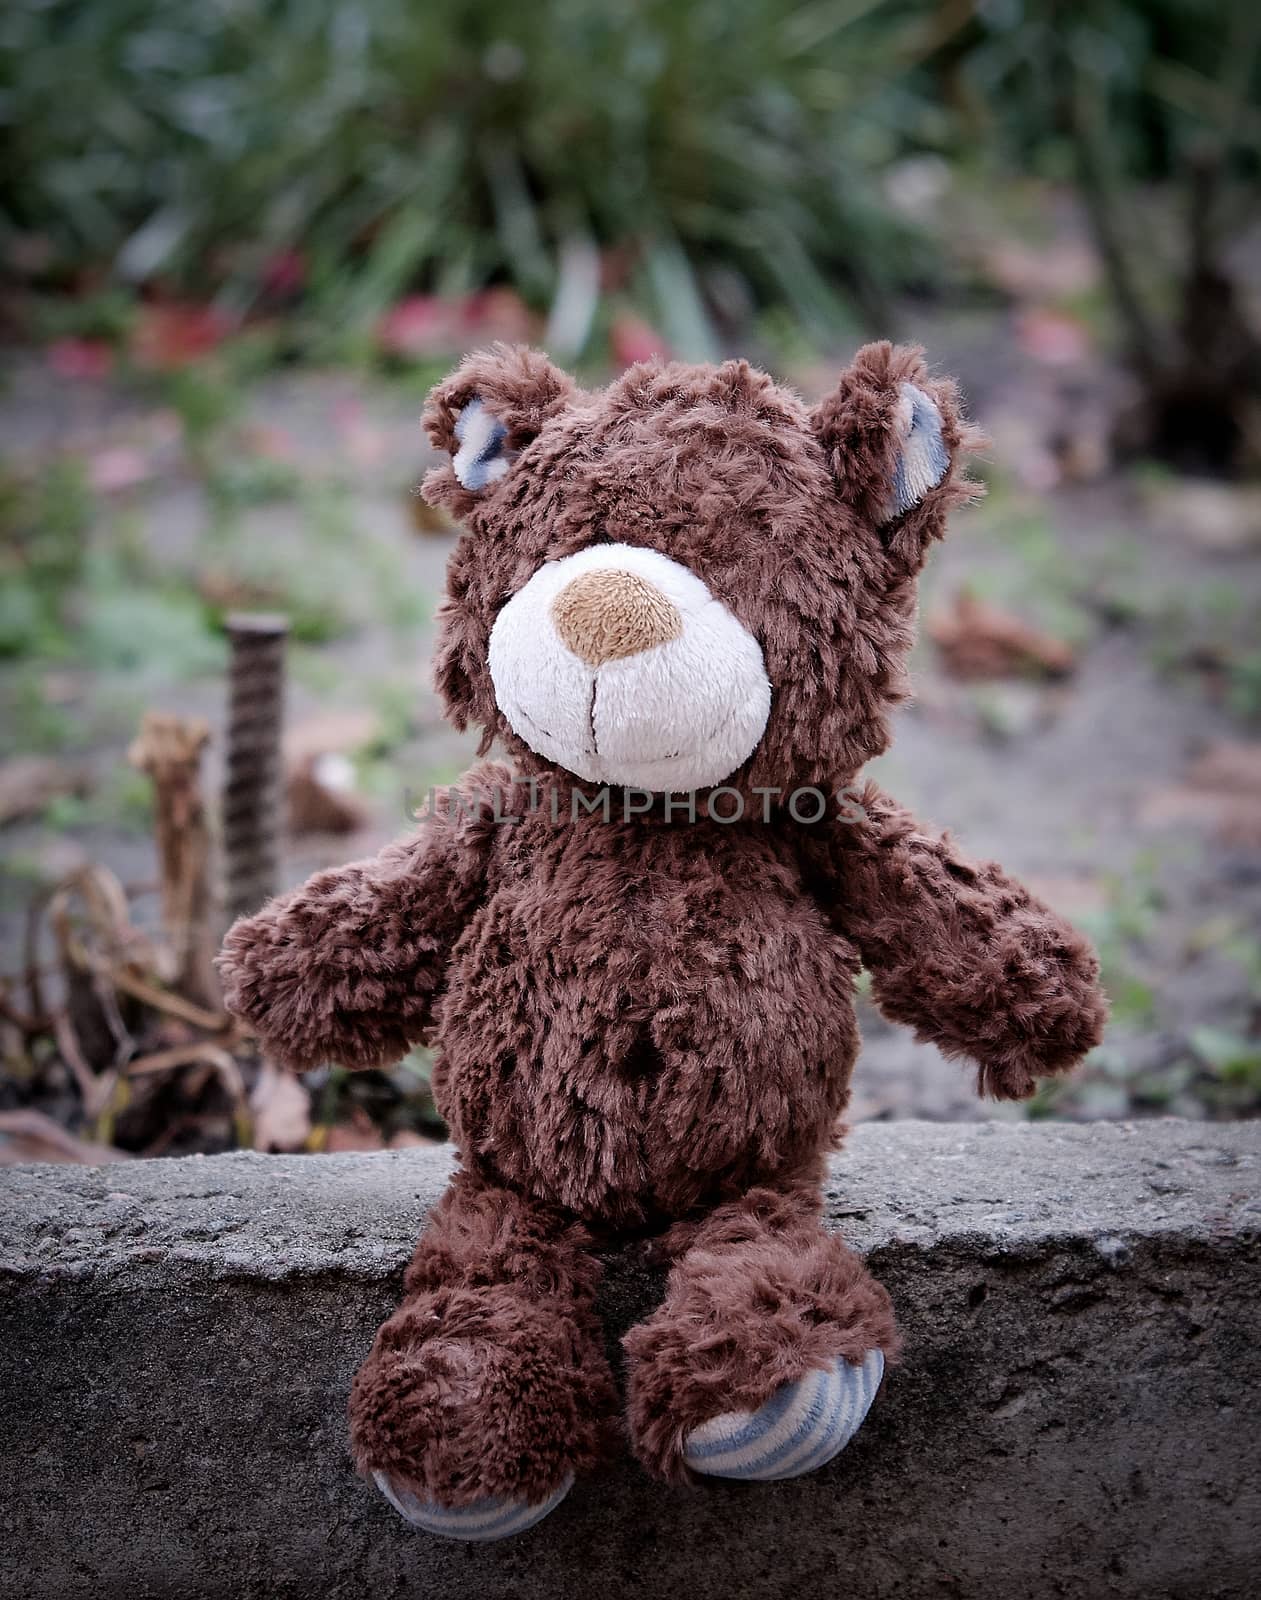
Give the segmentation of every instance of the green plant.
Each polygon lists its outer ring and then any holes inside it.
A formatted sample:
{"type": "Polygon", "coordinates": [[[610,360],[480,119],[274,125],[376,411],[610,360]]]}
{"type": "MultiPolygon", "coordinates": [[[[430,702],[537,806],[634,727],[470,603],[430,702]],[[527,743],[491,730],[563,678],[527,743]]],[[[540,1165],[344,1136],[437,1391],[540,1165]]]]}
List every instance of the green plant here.
{"type": "Polygon", "coordinates": [[[1156,930],[1166,900],[1159,880],[1159,857],[1147,851],[1139,856],[1126,876],[1112,875],[1105,879],[1105,900],[1097,911],[1081,913],[1077,919],[1094,940],[1099,953],[1105,989],[1110,999],[1113,1023],[1140,1028],[1150,1026],[1157,1016],[1157,995],[1145,969],[1144,952],[1156,930]]]}
{"type": "Polygon", "coordinates": [[[124,765],[112,769],[99,789],[85,796],[73,795],[57,796],[45,809],[43,820],[45,827],[58,831],[95,828],[146,836],[151,833],[153,820],[153,801],[152,784],[144,774],[124,765]]]}
{"type": "Polygon", "coordinates": [[[1227,678],[1226,699],[1229,709],[1242,719],[1250,721],[1261,719],[1261,651],[1251,650],[1230,657],[1227,666],[1227,678]]]}
{"type": "Polygon", "coordinates": [[[62,705],[50,701],[41,672],[28,663],[23,663],[12,675],[6,677],[0,704],[0,757],[38,752],[61,753],[89,743],[89,728],[62,705]]]}
{"type": "Polygon", "coordinates": [[[225,424],[235,415],[240,403],[239,393],[225,372],[213,362],[203,362],[166,375],[158,389],[180,419],[186,450],[195,467],[210,476],[215,468],[214,452],[225,424]]]}
{"type": "Polygon", "coordinates": [[[86,557],[86,542],[93,511],[92,499],[81,462],[69,455],[54,460],[34,478],[0,477],[0,657],[58,653],[64,644],[62,601],[67,589],[80,577],[86,557]]]}
{"type": "Polygon", "coordinates": [[[698,354],[712,346],[712,310],[753,301],[785,303],[814,327],[843,315],[843,300],[883,307],[884,285],[931,274],[932,258],[882,204],[873,176],[914,131],[925,109],[900,83],[905,18],[923,5],[802,4],[789,9],[764,0],[543,0],[533,6],[442,0],[420,7],[375,0],[176,7],[158,0],[109,0],[85,9],[69,0],[11,0],[0,35],[0,110],[11,146],[0,198],[9,226],[47,241],[51,282],[86,263],[110,262],[118,280],[217,288],[225,305],[243,308],[265,292],[277,253],[301,249],[308,289],[344,337],[413,285],[451,294],[506,277],[537,305],[566,301],[570,343],[580,347],[592,313],[597,251],[618,251],[613,267],[647,300],[672,344],[698,354]]]}
{"type": "Polygon", "coordinates": [[[300,489],[300,474],[291,463],[264,455],[236,452],[212,468],[205,482],[217,521],[221,524],[243,509],[251,506],[290,500],[298,496],[300,489]]]}

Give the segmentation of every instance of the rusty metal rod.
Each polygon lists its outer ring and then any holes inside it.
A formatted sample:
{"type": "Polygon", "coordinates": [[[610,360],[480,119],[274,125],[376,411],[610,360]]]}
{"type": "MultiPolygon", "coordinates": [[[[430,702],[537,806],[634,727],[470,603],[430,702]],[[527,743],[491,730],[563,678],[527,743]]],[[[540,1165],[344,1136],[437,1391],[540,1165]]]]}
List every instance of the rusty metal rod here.
{"type": "Polygon", "coordinates": [[[226,622],[231,647],[228,736],[223,804],[223,827],[228,911],[233,918],[253,912],[277,889],[281,828],[284,655],[288,621],[280,615],[235,613],[226,622]]]}

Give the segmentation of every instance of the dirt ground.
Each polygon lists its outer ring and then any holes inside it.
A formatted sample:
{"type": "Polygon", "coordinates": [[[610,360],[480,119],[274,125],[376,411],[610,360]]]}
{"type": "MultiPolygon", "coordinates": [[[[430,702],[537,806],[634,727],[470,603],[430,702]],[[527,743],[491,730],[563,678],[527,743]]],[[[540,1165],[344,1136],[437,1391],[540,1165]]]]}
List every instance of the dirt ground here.
{"type": "MultiPolygon", "coordinates": [[[[1110,461],[1105,432],[1119,382],[1094,351],[1053,359],[1020,346],[1008,316],[920,316],[914,325],[938,365],[961,376],[974,416],[992,435],[986,502],[958,515],[922,586],[926,634],[964,589],[1050,638],[1052,671],[966,679],[928,636],[916,650],[916,700],[899,714],[895,747],[873,770],[883,784],[927,819],[952,829],[975,855],[1002,859],[1099,940],[1115,1012],[1106,1043],[1077,1082],[1039,1097],[1033,1113],[1109,1118],[1153,1111],[1196,1116],[1245,1115],[1261,1106],[1261,768],[1256,741],[1261,710],[1261,509],[1255,491],[1183,480],[1110,461]]],[[[0,661],[4,761],[36,751],[83,769],[84,793],[58,798],[0,829],[2,971],[18,971],[24,910],[34,889],[84,860],[103,861],[133,888],[155,879],[143,790],[124,763],[141,711],[153,707],[203,715],[214,731],[206,763],[208,793],[218,792],[225,705],[224,642],[206,617],[223,593],[279,604],[296,619],[289,659],[289,729],[350,756],[368,821],[351,836],[307,836],[287,842],[284,879],[365,853],[405,827],[408,798],[456,776],[474,747],[443,724],[427,671],[434,614],[452,534],[420,526],[414,488],[424,468],[418,385],[345,373],[273,373],[242,384],[206,436],[206,460],[189,448],[189,414],[173,415],[169,399],[120,382],[65,380],[32,352],[17,354],[0,402],[3,459],[26,472],[56,459],[80,461],[91,489],[87,547],[102,558],[77,580],[69,644],[0,661]]],[[[992,1116],[972,1095],[968,1072],[886,1023],[863,1002],[865,1042],[854,1087],[854,1118],[992,1116]]],[[[824,382],[829,362],[799,363],[791,375],[807,390],[824,382]]]]}

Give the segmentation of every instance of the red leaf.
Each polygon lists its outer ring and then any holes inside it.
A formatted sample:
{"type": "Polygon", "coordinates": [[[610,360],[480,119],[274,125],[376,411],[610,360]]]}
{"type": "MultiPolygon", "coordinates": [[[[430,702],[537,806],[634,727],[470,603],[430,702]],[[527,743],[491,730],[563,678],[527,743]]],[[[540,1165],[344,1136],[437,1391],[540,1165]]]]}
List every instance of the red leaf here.
{"type": "Polygon", "coordinates": [[[464,330],[480,341],[527,342],[532,334],[532,321],[529,311],[516,291],[506,286],[495,286],[468,296],[463,303],[461,317],[464,330]]]}
{"type": "Polygon", "coordinates": [[[610,332],[610,345],[615,360],[624,367],[662,355],[669,356],[668,344],[655,329],[644,320],[631,314],[621,314],[614,319],[610,332]]]}
{"type": "Polygon", "coordinates": [[[132,354],[138,365],[159,370],[174,370],[194,363],[216,349],[232,330],[232,323],[225,314],[213,307],[172,303],[147,307],[139,315],[132,338],[132,354]]]}
{"type": "Polygon", "coordinates": [[[532,322],[528,309],[515,291],[506,286],[494,286],[460,298],[445,298],[433,295],[412,295],[401,300],[382,317],[377,327],[377,340],[386,353],[402,359],[418,359],[455,353],[471,342],[527,342],[532,334],[532,322]]]}
{"type": "Polygon", "coordinates": [[[457,325],[459,312],[457,304],[432,295],[415,295],[400,301],[385,314],[378,325],[377,334],[379,343],[386,353],[397,357],[414,359],[450,351],[458,345],[457,325]]]}
{"type": "Polygon", "coordinates": [[[301,253],[292,249],[277,251],[264,265],[261,274],[262,287],[268,294],[280,296],[293,295],[304,287],[306,276],[306,263],[301,253]]]}

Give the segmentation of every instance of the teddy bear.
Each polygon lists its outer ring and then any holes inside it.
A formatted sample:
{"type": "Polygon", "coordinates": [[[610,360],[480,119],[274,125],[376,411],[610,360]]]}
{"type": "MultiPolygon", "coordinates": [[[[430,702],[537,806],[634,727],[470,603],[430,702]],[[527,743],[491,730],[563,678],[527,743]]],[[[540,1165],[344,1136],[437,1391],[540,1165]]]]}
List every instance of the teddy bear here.
{"type": "Polygon", "coordinates": [[[231,928],[221,958],[227,1004],[276,1064],[379,1069],[421,1042],[435,1045],[433,1093],[459,1155],[457,1172],[414,1249],[400,1306],[381,1328],[351,1388],[350,1427],[354,1460],[405,1519],[432,1533],[469,1541],[505,1538],[536,1524],[623,1439],[659,1479],[777,1481],[822,1468],[855,1436],[899,1347],[890,1297],[844,1240],[821,1226],[821,1183],[859,1045],[852,993],[862,968],[881,1011],[975,1068],[978,1092],[1004,1100],[1029,1096],[1041,1076],[1066,1072],[1099,1040],[1106,1008],[1088,941],[996,864],[975,862],[861,774],[890,741],[889,713],[907,695],[917,576],[950,511],[977,493],[964,464],[976,442],[953,383],[931,376],[918,349],[867,345],[814,407],[744,361],[637,363],[604,389],[586,390],[532,349],[499,346],[471,355],[429,395],[423,422],[441,458],[422,491],[462,524],[437,622],[436,684],[455,727],[481,726],[480,763],[430,805],[413,833],[372,858],[322,873],[231,928]],[[638,1240],[669,1267],[661,1305],[624,1337],[622,1384],[614,1382],[595,1302],[602,1252],[638,1240]]]}

